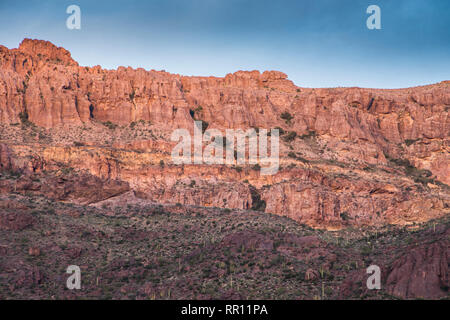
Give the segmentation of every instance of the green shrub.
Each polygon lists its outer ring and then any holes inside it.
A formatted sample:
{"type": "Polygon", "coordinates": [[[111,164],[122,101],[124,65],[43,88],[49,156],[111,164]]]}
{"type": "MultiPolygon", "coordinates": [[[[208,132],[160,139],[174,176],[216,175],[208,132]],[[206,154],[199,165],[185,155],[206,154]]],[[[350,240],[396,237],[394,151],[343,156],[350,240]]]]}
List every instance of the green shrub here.
{"type": "Polygon", "coordinates": [[[262,170],[261,169],[261,168],[259,164],[254,164],[256,165],[252,166],[252,169],[256,171],[262,170]]]}
{"type": "Polygon", "coordinates": [[[343,221],[347,221],[351,219],[350,218],[348,212],[344,211],[346,212],[342,212],[340,213],[340,217],[343,221]]]}
{"type": "Polygon", "coordinates": [[[113,130],[117,128],[118,126],[110,121],[106,121],[108,122],[105,122],[102,124],[111,130],[113,130]]]}
{"type": "Polygon", "coordinates": [[[290,132],[283,136],[283,140],[286,142],[292,142],[297,137],[297,133],[293,131],[290,132]]]}
{"type": "Polygon", "coordinates": [[[419,140],[420,139],[413,139],[415,140],[410,139],[406,139],[405,142],[406,145],[409,146],[413,144],[419,140]]]}
{"type": "Polygon", "coordinates": [[[279,134],[281,135],[285,134],[284,128],[283,130],[281,127],[276,127],[274,128],[279,130],[279,134]]]}
{"type": "Polygon", "coordinates": [[[283,112],[280,117],[281,117],[281,119],[285,120],[286,123],[290,123],[290,122],[293,118],[293,116],[288,112],[283,112]]]}
{"type": "Polygon", "coordinates": [[[434,179],[430,178],[432,176],[432,172],[428,170],[424,169],[419,169],[413,166],[408,159],[400,159],[392,158],[387,154],[385,154],[385,158],[391,163],[404,168],[405,174],[411,177],[416,183],[420,183],[424,185],[426,185],[429,183],[433,183],[437,182],[434,179]]]}
{"type": "Polygon", "coordinates": [[[309,130],[307,134],[304,134],[300,136],[301,139],[310,138],[316,137],[317,135],[317,133],[313,130],[309,130]]]}

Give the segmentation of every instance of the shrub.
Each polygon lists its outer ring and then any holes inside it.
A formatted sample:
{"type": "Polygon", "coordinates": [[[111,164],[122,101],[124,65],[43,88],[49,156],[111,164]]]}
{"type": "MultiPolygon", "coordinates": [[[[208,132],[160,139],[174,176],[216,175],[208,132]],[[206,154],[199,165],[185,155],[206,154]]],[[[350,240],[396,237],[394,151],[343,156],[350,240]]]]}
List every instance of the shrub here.
{"type": "Polygon", "coordinates": [[[256,164],[251,168],[256,171],[261,170],[261,168],[259,164],[256,164]]]}
{"type": "Polygon", "coordinates": [[[281,127],[276,127],[274,128],[279,130],[279,134],[281,135],[285,134],[284,128],[283,130],[281,127]]]}
{"type": "Polygon", "coordinates": [[[311,130],[306,134],[304,134],[299,137],[302,139],[316,137],[317,135],[317,133],[315,131],[311,130]]]}
{"type": "Polygon", "coordinates": [[[392,163],[396,165],[404,168],[405,172],[405,174],[410,176],[416,183],[420,183],[424,185],[428,184],[429,183],[435,183],[435,180],[430,178],[432,176],[432,172],[428,170],[423,169],[419,169],[413,166],[408,159],[398,159],[392,158],[387,154],[385,154],[385,158],[391,162],[392,163]]]}
{"type": "Polygon", "coordinates": [[[285,120],[286,123],[290,123],[290,122],[293,118],[293,116],[288,112],[283,112],[281,115],[281,119],[285,120]]]}
{"type": "Polygon", "coordinates": [[[292,131],[288,133],[284,136],[283,135],[283,140],[286,142],[290,142],[294,140],[297,136],[297,133],[293,131],[292,131]]]}
{"type": "Polygon", "coordinates": [[[406,145],[409,146],[413,144],[419,140],[420,139],[413,139],[415,140],[410,139],[406,139],[405,142],[406,145]]]}
{"type": "Polygon", "coordinates": [[[341,212],[340,214],[340,218],[344,221],[348,221],[350,218],[348,214],[348,212],[341,212]]]}
{"type": "Polygon", "coordinates": [[[111,122],[112,121],[109,121],[105,122],[102,124],[111,130],[113,130],[117,128],[117,125],[111,122]]]}

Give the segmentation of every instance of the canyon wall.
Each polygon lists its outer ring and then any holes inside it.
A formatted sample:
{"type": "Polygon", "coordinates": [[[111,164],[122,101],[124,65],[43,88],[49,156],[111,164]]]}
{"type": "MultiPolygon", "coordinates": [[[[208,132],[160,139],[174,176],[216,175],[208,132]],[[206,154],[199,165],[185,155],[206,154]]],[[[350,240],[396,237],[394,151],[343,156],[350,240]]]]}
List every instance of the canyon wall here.
{"type": "Polygon", "coordinates": [[[312,89],[295,86],[284,73],[276,71],[239,71],[222,77],[188,77],[160,71],[120,67],[116,70],[79,66],[68,51],[45,41],[25,39],[16,50],[0,46],[0,163],[3,170],[18,170],[28,174],[39,174],[64,167],[86,172],[105,181],[116,180],[126,182],[135,197],[161,203],[178,203],[189,205],[261,210],[286,216],[311,225],[341,226],[346,224],[389,223],[407,223],[426,220],[449,212],[449,183],[450,81],[426,86],[394,90],[351,88],[312,89]],[[192,130],[195,120],[202,120],[211,128],[223,130],[227,128],[277,128],[281,129],[280,170],[275,176],[263,176],[251,166],[173,165],[169,154],[174,145],[170,140],[170,133],[177,128],[192,130]]]}

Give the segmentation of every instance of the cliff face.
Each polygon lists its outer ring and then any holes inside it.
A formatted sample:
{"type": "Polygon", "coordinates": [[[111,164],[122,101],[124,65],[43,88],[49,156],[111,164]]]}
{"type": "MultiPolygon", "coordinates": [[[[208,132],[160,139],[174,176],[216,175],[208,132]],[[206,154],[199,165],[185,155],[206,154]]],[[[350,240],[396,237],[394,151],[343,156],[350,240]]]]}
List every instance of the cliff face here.
{"type": "Polygon", "coordinates": [[[449,183],[450,81],[427,86],[394,90],[384,90],[353,88],[313,89],[296,87],[283,72],[240,71],[223,77],[186,77],[159,71],[125,68],[105,70],[100,67],[80,67],[71,57],[69,52],[48,42],[25,39],[17,50],[0,46],[0,160],[3,170],[20,170],[28,174],[36,174],[65,167],[85,171],[106,181],[119,180],[128,183],[135,197],[166,203],[261,210],[287,216],[312,225],[338,226],[346,224],[423,221],[449,212],[449,183]],[[193,129],[193,119],[206,121],[210,128],[282,128],[280,152],[281,169],[275,176],[263,176],[249,166],[237,167],[194,165],[176,166],[171,163],[170,152],[173,146],[169,138],[175,128],[193,129]]]}

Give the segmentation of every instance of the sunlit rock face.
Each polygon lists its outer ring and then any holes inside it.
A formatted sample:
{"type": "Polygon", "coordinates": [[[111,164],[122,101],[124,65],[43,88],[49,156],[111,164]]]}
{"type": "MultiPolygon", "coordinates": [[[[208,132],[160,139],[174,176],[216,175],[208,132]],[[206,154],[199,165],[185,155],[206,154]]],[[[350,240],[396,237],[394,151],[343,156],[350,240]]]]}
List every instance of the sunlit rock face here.
{"type": "MultiPolygon", "coordinates": [[[[144,199],[161,203],[259,210],[285,216],[313,226],[336,228],[351,224],[409,223],[427,220],[449,212],[449,141],[450,81],[414,88],[389,90],[349,88],[312,89],[295,86],[284,73],[276,71],[239,71],[223,77],[188,77],[159,71],[119,67],[117,71],[78,66],[68,51],[45,41],[25,39],[17,50],[0,46],[0,170],[21,170],[25,175],[40,174],[65,167],[91,175],[100,180],[83,176],[71,183],[70,188],[83,190],[87,184],[106,189],[97,197],[89,197],[83,192],[72,191],[70,199],[93,203],[108,198],[132,194],[135,199],[144,199]],[[280,170],[273,176],[263,176],[251,166],[172,165],[170,154],[175,144],[170,139],[171,132],[178,127],[192,131],[194,120],[202,120],[215,129],[280,128],[280,170]]],[[[58,196],[56,181],[54,193],[43,186],[31,190],[24,182],[23,191],[44,192],[58,196]]],[[[10,190],[8,186],[0,186],[0,190],[10,190]]]]}

